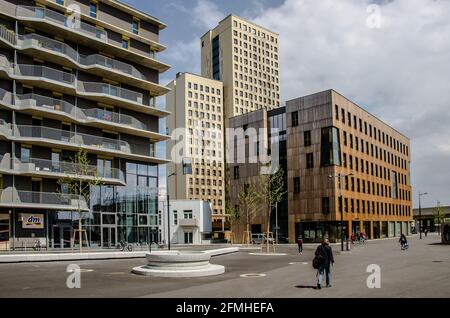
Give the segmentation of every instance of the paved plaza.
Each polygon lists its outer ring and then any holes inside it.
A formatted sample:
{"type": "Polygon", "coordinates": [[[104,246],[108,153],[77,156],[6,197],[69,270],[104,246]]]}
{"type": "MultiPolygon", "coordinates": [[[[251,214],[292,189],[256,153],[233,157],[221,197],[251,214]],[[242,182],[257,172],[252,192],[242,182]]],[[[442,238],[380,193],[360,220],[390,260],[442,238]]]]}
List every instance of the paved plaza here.
{"type": "Polygon", "coordinates": [[[287,255],[268,256],[252,255],[252,250],[214,257],[211,262],[225,266],[226,271],[223,275],[199,278],[159,278],[138,276],[131,273],[133,267],[145,264],[145,259],[107,260],[68,262],[55,262],[0,264],[0,297],[189,297],[223,297],[227,298],[292,297],[450,297],[450,245],[441,245],[438,235],[429,235],[422,240],[415,236],[410,239],[410,249],[402,252],[396,238],[369,242],[365,245],[356,246],[349,252],[339,253],[340,246],[333,245],[336,263],[332,271],[332,288],[315,290],[315,272],[310,265],[316,245],[307,245],[302,255],[298,254],[295,246],[279,246],[276,251],[287,255]],[[67,274],[66,267],[73,262],[82,268],[80,289],[70,289],[66,287],[67,274]],[[378,264],[381,270],[381,289],[368,289],[366,282],[369,275],[366,271],[369,264],[378,264]],[[261,277],[240,277],[244,274],[265,274],[261,277]]]}

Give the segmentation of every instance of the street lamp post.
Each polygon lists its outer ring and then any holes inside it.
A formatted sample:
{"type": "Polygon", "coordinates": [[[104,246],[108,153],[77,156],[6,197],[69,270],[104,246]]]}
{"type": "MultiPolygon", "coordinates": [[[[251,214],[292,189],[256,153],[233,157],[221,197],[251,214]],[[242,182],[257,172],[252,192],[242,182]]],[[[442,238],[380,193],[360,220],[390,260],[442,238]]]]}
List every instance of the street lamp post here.
{"type": "Polygon", "coordinates": [[[419,236],[421,240],[422,238],[422,225],[421,208],[421,196],[427,195],[428,194],[427,192],[421,193],[420,190],[418,194],[419,200],[419,236]]]}
{"type": "MultiPolygon", "coordinates": [[[[168,250],[172,249],[171,248],[170,241],[171,232],[170,234],[170,198],[168,189],[168,185],[167,186],[167,224],[168,236],[167,234],[168,240],[168,250]]],[[[167,182],[168,184],[168,179],[172,176],[174,176],[177,174],[175,173],[171,173],[167,178],[167,182]]]]}
{"type": "Polygon", "coordinates": [[[344,231],[343,212],[344,209],[343,204],[343,197],[342,190],[343,178],[349,176],[354,175],[350,173],[346,175],[340,173],[336,175],[329,175],[329,178],[338,178],[339,182],[339,190],[340,210],[340,220],[341,240],[341,251],[344,251],[344,231]]]}

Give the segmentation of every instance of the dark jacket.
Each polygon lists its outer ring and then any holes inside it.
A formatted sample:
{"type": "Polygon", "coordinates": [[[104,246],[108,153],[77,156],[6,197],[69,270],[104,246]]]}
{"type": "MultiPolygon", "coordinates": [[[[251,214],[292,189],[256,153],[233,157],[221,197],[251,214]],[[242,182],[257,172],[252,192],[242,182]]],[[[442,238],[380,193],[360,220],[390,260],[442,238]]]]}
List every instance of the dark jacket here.
{"type": "Polygon", "coordinates": [[[321,256],[323,259],[322,267],[323,266],[329,266],[329,265],[334,263],[334,259],[332,250],[330,246],[326,244],[321,244],[321,245],[317,247],[315,254],[316,256],[321,255],[321,256]]]}

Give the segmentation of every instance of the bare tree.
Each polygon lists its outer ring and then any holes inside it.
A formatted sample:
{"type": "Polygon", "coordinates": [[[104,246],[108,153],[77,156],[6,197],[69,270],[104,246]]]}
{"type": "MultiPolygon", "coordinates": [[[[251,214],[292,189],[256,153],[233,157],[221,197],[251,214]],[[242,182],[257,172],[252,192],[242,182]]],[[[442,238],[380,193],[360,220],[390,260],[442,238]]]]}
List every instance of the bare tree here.
{"type": "MultiPolygon", "coordinates": [[[[91,192],[91,187],[102,184],[102,180],[98,175],[97,167],[89,165],[89,162],[86,150],[79,149],[70,163],[60,163],[65,165],[66,175],[58,180],[58,183],[63,190],[61,191],[62,195],[68,194],[77,196],[78,230],[75,230],[73,238],[75,243],[76,235],[77,231],[79,235],[80,254],[82,251],[82,241],[83,243],[82,234],[83,233],[82,226],[82,205],[81,198],[88,206],[91,192]]],[[[88,240],[85,244],[89,245],[88,240]]],[[[85,239],[87,240],[87,234],[85,239]]]]}
{"type": "Polygon", "coordinates": [[[250,243],[251,239],[250,234],[250,225],[257,213],[262,201],[261,193],[256,185],[253,183],[246,184],[240,183],[238,187],[238,201],[240,209],[242,212],[243,221],[245,222],[246,228],[245,234],[248,236],[244,238],[243,243],[250,243]]]}
{"type": "Polygon", "coordinates": [[[284,196],[286,193],[284,186],[284,170],[280,167],[272,174],[265,174],[260,176],[260,195],[263,200],[263,204],[264,208],[262,212],[264,213],[265,218],[264,218],[267,238],[266,241],[266,245],[267,253],[269,253],[269,244],[270,222],[272,208],[277,204],[282,201],[284,196]]]}

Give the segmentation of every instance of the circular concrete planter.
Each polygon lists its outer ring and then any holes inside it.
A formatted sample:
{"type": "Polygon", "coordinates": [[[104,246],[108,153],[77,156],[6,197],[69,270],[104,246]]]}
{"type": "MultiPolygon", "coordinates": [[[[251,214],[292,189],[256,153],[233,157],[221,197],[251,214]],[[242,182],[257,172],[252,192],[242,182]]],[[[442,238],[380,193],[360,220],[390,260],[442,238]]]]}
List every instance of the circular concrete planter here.
{"type": "Polygon", "coordinates": [[[225,272],[224,266],[218,265],[210,264],[211,255],[203,252],[188,251],[184,252],[174,251],[160,251],[162,252],[157,252],[146,254],[147,261],[148,261],[147,265],[133,268],[132,272],[140,275],[162,277],[196,277],[218,275],[225,272]]]}

